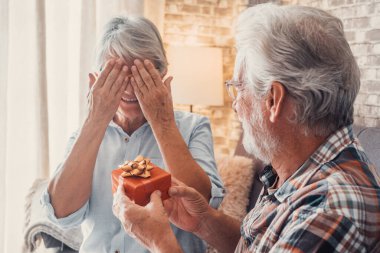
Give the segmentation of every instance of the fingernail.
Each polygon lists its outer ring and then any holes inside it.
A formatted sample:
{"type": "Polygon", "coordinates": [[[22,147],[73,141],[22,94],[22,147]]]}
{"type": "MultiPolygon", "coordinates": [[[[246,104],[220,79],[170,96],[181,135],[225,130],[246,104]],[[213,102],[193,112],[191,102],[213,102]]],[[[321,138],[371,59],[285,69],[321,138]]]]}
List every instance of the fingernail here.
{"type": "Polygon", "coordinates": [[[123,66],[122,71],[126,72],[128,69],[128,67],[127,66],[123,66]]]}
{"type": "Polygon", "coordinates": [[[157,190],[156,193],[160,198],[162,194],[160,190],[157,190]]]}

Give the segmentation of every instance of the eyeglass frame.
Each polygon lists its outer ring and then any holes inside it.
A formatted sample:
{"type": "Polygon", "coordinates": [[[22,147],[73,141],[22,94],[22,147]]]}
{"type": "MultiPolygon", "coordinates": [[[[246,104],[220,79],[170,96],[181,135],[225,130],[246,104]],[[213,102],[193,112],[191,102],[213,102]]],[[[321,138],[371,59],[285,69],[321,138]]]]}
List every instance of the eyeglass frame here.
{"type": "Polygon", "coordinates": [[[236,94],[240,91],[244,90],[244,87],[243,87],[246,83],[247,82],[242,82],[234,80],[227,80],[226,79],[225,84],[227,91],[228,95],[234,100],[237,98],[237,94],[236,97],[232,91],[231,93],[230,87],[234,88],[234,89],[236,92],[236,94]]]}

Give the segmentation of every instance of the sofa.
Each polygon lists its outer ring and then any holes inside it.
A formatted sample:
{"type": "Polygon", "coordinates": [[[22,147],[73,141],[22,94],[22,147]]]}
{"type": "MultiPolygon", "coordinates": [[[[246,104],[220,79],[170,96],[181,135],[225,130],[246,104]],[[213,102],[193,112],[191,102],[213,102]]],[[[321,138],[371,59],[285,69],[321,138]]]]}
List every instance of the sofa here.
{"type": "MultiPolygon", "coordinates": [[[[223,212],[240,220],[252,209],[256,202],[263,186],[257,177],[263,169],[263,164],[252,156],[246,153],[242,145],[242,135],[233,156],[220,156],[216,157],[218,170],[225,185],[226,191],[225,198],[219,208],[223,212]]],[[[47,184],[46,180],[41,180],[36,182],[32,188],[27,200],[27,215],[25,233],[25,243],[24,252],[45,252],[45,248],[49,248],[51,252],[58,252],[73,253],[78,251],[82,239],[80,231],[80,228],[64,231],[50,223],[44,217],[40,217],[37,203],[39,202],[38,193],[47,184]]],[[[380,127],[368,127],[354,126],[354,130],[369,158],[376,166],[380,175],[380,127]]],[[[216,252],[216,250],[208,246],[207,252],[216,252]]]]}

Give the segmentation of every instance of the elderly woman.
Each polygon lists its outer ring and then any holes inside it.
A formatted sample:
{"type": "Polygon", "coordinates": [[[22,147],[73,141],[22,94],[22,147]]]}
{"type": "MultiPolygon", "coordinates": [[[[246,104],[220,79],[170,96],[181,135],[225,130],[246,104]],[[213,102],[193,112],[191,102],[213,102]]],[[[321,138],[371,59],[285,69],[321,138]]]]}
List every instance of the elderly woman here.
{"type": "MultiPolygon", "coordinates": [[[[223,198],[223,187],[217,173],[214,159],[211,130],[208,119],[202,116],[183,112],[174,112],[170,90],[171,77],[164,79],[167,69],[167,62],[161,38],[157,29],[150,21],[144,18],[121,18],[113,18],[107,25],[98,50],[98,62],[100,73],[90,73],[89,113],[80,130],[70,138],[66,157],[55,173],[42,197],[42,202],[51,220],[65,228],[81,225],[84,239],[79,252],[148,252],[135,239],[127,235],[121,223],[112,213],[111,172],[126,160],[132,160],[140,154],[151,159],[153,163],[168,170],[173,176],[198,190],[213,208],[217,208],[223,198]]],[[[198,238],[173,226],[174,234],[185,252],[204,252],[205,244],[198,238]]]]}

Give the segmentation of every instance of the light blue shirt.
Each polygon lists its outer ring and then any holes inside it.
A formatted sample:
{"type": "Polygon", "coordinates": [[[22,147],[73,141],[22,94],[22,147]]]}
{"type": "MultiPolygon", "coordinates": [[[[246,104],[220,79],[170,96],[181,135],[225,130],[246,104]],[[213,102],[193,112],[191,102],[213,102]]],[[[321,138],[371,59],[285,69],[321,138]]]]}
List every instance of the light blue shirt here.
{"type": "MultiPolygon", "coordinates": [[[[136,241],[125,233],[120,221],[113,215],[112,210],[113,195],[111,189],[111,171],[116,168],[126,160],[132,160],[140,154],[151,159],[152,162],[160,167],[165,168],[164,162],[151,128],[149,124],[145,123],[130,136],[123,131],[121,127],[111,122],[107,129],[99,150],[94,170],[91,196],[83,207],[66,217],[57,219],[54,213],[47,190],[42,194],[41,202],[50,220],[64,228],[69,228],[81,225],[84,239],[80,249],[81,253],[111,252],[130,253],[149,252],[136,241]]],[[[206,117],[185,112],[175,112],[175,118],[177,126],[195,161],[202,167],[209,177],[212,185],[210,204],[213,208],[217,208],[223,199],[223,185],[218,174],[214,158],[213,143],[209,120],[206,117]]],[[[196,236],[172,226],[174,232],[183,250],[188,253],[205,252],[205,244],[196,236]]],[[[74,134],[69,141],[67,155],[71,149],[78,134],[74,134]]],[[[179,155],[177,164],[181,164],[181,156],[179,155]]],[[[61,169],[59,165],[57,171],[61,169]]]]}

